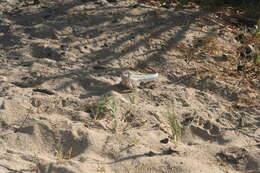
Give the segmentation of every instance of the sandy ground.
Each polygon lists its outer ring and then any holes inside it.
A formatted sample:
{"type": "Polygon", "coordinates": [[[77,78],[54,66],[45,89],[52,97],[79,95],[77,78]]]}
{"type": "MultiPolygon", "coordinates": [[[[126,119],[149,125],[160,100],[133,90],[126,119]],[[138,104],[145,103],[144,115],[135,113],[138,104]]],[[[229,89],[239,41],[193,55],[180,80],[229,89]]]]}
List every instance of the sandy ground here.
{"type": "Polygon", "coordinates": [[[251,68],[250,73],[240,73],[243,63],[248,63],[248,59],[242,60],[236,53],[241,44],[230,31],[214,20],[211,13],[196,9],[178,10],[152,7],[145,5],[138,5],[133,1],[123,1],[112,3],[103,0],[81,1],[72,0],[56,1],[43,0],[40,5],[26,5],[18,0],[0,1],[0,169],[1,173],[17,172],[22,173],[32,172],[45,173],[85,173],[96,172],[121,173],[260,173],[260,143],[259,74],[258,67],[251,68]],[[135,92],[119,86],[121,73],[128,69],[135,73],[159,73],[159,79],[153,82],[142,84],[135,92]],[[159,141],[171,136],[171,129],[165,115],[169,111],[174,112],[182,129],[182,136],[177,142],[172,140],[165,144],[159,141]],[[116,111],[114,116],[106,107],[95,119],[96,108],[104,99],[104,95],[109,95],[115,103],[116,111]]]}

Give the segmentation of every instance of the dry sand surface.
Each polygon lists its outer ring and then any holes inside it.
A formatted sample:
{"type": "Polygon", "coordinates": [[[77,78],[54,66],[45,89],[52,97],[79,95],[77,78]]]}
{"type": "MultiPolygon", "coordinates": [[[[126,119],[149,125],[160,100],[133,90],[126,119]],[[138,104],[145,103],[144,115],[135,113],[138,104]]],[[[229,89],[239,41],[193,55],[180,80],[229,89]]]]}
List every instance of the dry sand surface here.
{"type": "Polygon", "coordinates": [[[17,0],[1,0],[0,6],[0,173],[27,173],[31,172],[46,173],[93,173],[97,172],[116,173],[260,173],[260,151],[259,66],[250,66],[249,58],[239,56],[237,51],[242,45],[236,34],[232,33],[211,13],[194,8],[179,10],[160,8],[138,4],[133,1],[108,2],[104,0],[42,0],[39,5],[27,5],[17,0]],[[143,83],[135,90],[130,90],[120,85],[120,76],[126,69],[134,73],[159,73],[159,78],[153,82],[143,83]],[[176,116],[181,128],[181,136],[177,141],[172,139],[167,144],[167,139],[173,136],[166,112],[176,116]]]}

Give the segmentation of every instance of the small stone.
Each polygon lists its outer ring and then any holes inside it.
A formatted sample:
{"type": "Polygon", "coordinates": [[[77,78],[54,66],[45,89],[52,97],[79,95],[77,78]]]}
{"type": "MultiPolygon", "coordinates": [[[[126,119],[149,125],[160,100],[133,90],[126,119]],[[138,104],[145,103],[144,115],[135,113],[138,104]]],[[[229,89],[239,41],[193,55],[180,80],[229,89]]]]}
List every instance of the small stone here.
{"type": "Polygon", "coordinates": [[[0,76],[0,82],[6,82],[8,80],[7,77],[3,76],[0,76]]]}
{"type": "Polygon", "coordinates": [[[140,6],[137,4],[134,4],[132,7],[132,8],[136,8],[140,6]]]}
{"type": "Polygon", "coordinates": [[[169,4],[163,4],[161,7],[163,8],[170,9],[172,6],[169,4]]]}
{"type": "Polygon", "coordinates": [[[242,65],[238,65],[237,67],[237,71],[243,71],[245,68],[246,67],[242,65]]]}
{"type": "Polygon", "coordinates": [[[67,45],[61,45],[60,48],[64,51],[68,51],[69,50],[69,46],[67,45]]]}
{"type": "Polygon", "coordinates": [[[165,138],[161,140],[160,139],[160,143],[167,144],[169,142],[169,138],[165,138]]]}

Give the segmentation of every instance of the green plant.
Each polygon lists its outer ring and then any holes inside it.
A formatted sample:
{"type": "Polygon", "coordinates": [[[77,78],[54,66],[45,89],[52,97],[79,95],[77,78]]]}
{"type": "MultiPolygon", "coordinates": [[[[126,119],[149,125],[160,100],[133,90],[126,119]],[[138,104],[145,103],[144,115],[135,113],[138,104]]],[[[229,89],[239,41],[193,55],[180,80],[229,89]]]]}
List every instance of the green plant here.
{"type": "Polygon", "coordinates": [[[260,54],[258,55],[257,56],[255,60],[256,64],[260,64],[260,54]]]}
{"type": "Polygon", "coordinates": [[[110,110],[111,114],[114,119],[114,123],[113,128],[115,131],[118,125],[118,118],[117,113],[118,109],[118,105],[117,101],[113,98],[113,100],[112,98],[110,104],[108,104],[108,109],[110,110]]]}
{"type": "Polygon", "coordinates": [[[55,150],[55,157],[57,162],[59,163],[61,162],[65,159],[69,159],[71,158],[72,150],[72,146],[66,153],[62,145],[59,145],[55,150]]]}
{"type": "Polygon", "coordinates": [[[106,109],[110,99],[109,95],[103,95],[96,105],[96,108],[94,118],[95,120],[99,118],[100,118],[101,114],[104,113],[104,112],[106,109]]]}
{"type": "Polygon", "coordinates": [[[181,127],[174,113],[173,112],[169,112],[169,110],[166,115],[167,117],[168,122],[171,128],[171,139],[175,141],[178,141],[181,136],[181,127]]]}
{"type": "Polygon", "coordinates": [[[64,158],[64,150],[62,145],[58,146],[55,150],[55,157],[57,162],[61,162],[64,158]]]}
{"type": "Polygon", "coordinates": [[[131,104],[136,104],[137,102],[137,100],[136,93],[132,93],[134,94],[132,95],[129,94],[128,96],[131,104]]]}
{"type": "Polygon", "coordinates": [[[167,44],[166,45],[166,41],[160,41],[159,43],[159,47],[162,51],[163,50],[165,49],[167,44]]]}
{"type": "Polygon", "coordinates": [[[113,98],[109,105],[108,106],[109,109],[114,119],[115,118],[116,120],[117,116],[117,109],[118,111],[117,106],[118,106],[117,101],[113,98]]]}

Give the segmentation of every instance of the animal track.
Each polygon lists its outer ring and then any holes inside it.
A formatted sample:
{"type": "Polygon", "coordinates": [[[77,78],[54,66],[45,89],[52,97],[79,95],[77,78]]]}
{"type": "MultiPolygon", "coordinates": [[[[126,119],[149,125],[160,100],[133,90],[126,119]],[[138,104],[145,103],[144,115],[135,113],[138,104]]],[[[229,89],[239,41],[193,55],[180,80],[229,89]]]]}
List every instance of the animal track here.
{"type": "Polygon", "coordinates": [[[216,154],[216,155],[220,161],[225,162],[223,163],[228,164],[235,168],[236,170],[241,171],[246,171],[244,172],[250,171],[251,173],[251,171],[255,173],[259,171],[260,168],[259,159],[256,159],[253,154],[249,153],[245,148],[234,147],[230,147],[216,154]]]}
{"type": "Polygon", "coordinates": [[[182,122],[183,126],[184,124],[184,129],[185,129],[189,128],[191,133],[196,136],[200,138],[205,141],[215,141],[221,144],[228,142],[227,140],[223,139],[223,137],[220,129],[218,125],[208,120],[204,120],[203,118],[199,117],[195,117],[187,116],[182,122]]]}

